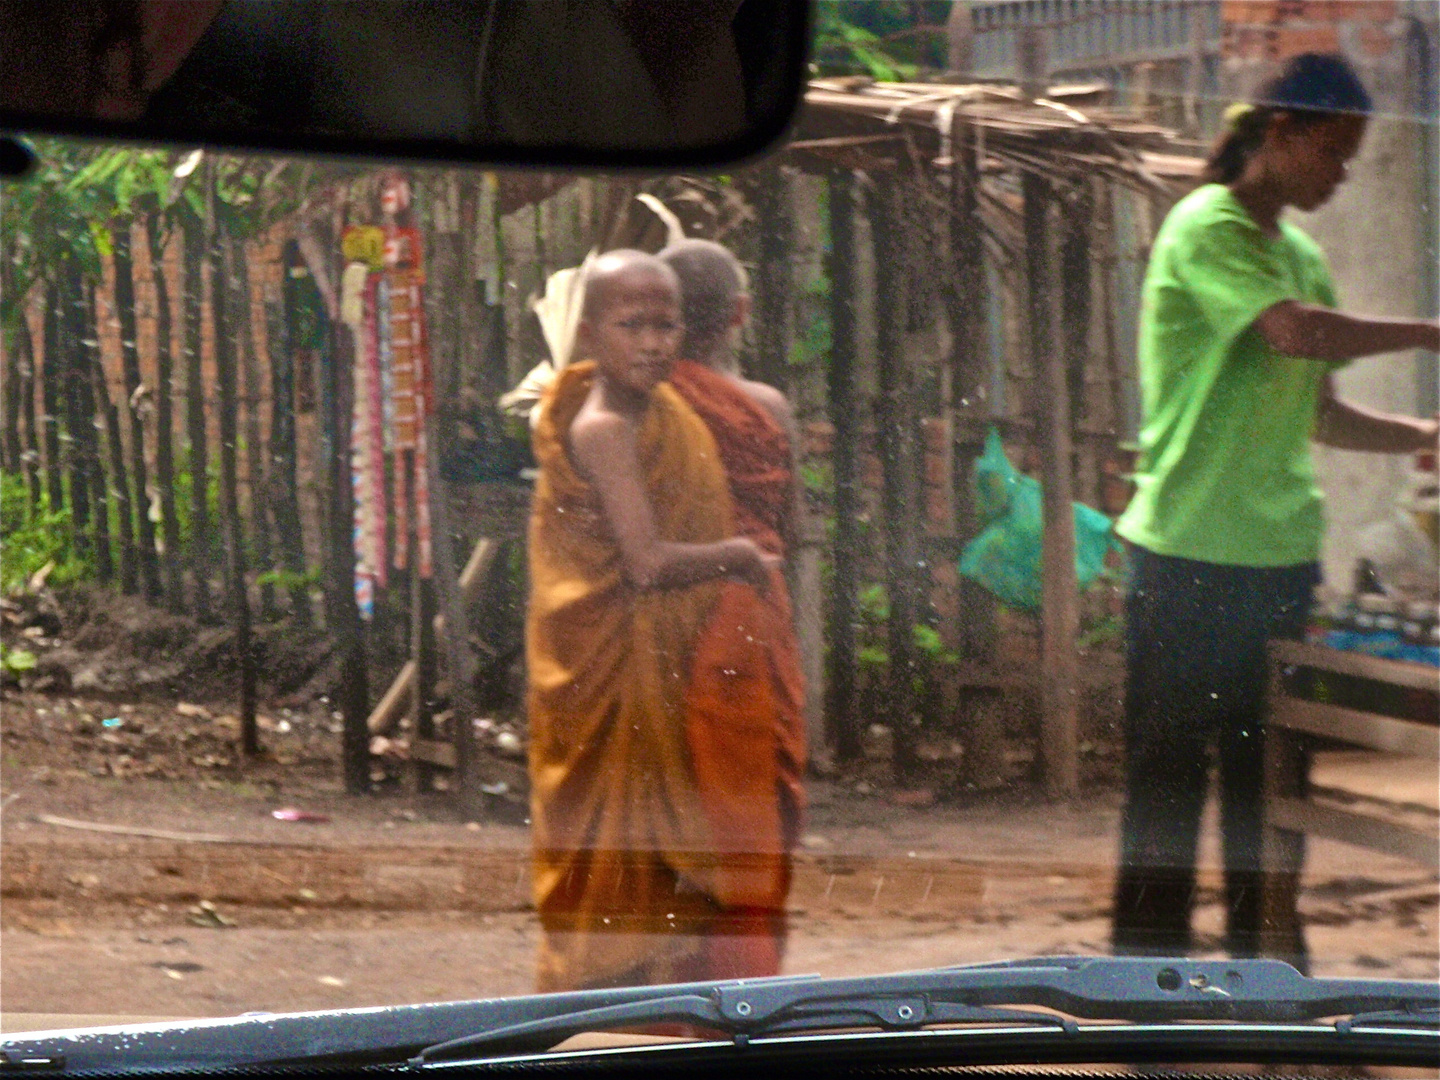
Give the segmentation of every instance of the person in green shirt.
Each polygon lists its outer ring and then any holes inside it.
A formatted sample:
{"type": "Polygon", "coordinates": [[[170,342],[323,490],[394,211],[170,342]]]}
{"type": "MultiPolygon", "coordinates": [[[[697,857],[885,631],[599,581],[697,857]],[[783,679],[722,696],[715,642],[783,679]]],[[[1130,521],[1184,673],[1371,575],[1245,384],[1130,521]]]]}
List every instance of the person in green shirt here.
{"type": "MultiPolygon", "coordinates": [[[[1184,955],[1190,950],[1197,839],[1213,754],[1218,766],[1227,917],[1225,947],[1233,957],[1259,955],[1265,663],[1267,640],[1301,633],[1316,582],[1324,521],[1310,450],[1312,440],[1348,450],[1405,453],[1437,445],[1437,421],[1378,413],[1344,401],[1334,393],[1333,371],[1357,357],[1410,349],[1440,350],[1440,325],[1433,321],[1359,317],[1338,311],[1327,264],[1315,242],[1281,216],[1286,207],[1312,211],[1332,197],[1362,141],[1371,99],[1351,67],[1337,55],[1296,56],[1248,105],[1234,106],[1208,163],[1206,183],[1175,205],[1156,237],[1143,289],[1139,344],[1143,413],[1135,496],[1115,528],[1128,545],[1131,578],[1126,600],[1126,794],[1113,913],[1112,949],[1123,954],[1184,955]]],[[[1268,943],[1303,968],[1308,961],[1299,928],[1267,928],[1268,943]]]]}

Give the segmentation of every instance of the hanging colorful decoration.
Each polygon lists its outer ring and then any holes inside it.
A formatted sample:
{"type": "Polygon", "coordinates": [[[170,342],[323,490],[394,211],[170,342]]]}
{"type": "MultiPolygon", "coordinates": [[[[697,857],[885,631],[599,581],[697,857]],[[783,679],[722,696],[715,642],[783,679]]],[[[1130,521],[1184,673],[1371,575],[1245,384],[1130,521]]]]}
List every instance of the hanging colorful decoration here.
{"type": "Polygon", "coordinates": [[[347,321],[355,338],[351,457],[355,512],[356,599],[364,618],[373,616],[376,588],[388,588],[390,567],[403,571],[410,566],[413,529],[416,573],[424,580],[433,576],[433,557],[429,475],[429,418],[433,411],[433,391],[424,321],[424,271],[421,233],[407,224],[411,190],[403,177],[393,173],[382,182],[379,201],[384,225],[353,225],[342,231],[341,246],[348,264],[346,275],[347,321]]]}

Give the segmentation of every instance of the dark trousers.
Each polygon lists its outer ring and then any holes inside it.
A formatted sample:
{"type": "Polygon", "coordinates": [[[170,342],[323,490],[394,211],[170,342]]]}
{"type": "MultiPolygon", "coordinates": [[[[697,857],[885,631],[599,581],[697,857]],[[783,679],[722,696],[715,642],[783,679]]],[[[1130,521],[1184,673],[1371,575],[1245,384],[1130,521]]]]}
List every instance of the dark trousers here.
{"type": "Polygon", "coordinates": [[[1255,957],[1259,947],[1264,719],[1268,640],[1301,635],[1319,573],[1315,564],[1275,568],[1225,566],[1160,555],[1130,547],[1130,586],[1126,600],[1125,806],[1122,819],[1120,865],[1114,900],[1112,947],[1117,954],[1180,956],[1190,952],[1197,841],[1213,761],[1218,766],[1226,912],[1225,948],[1232,957],[1255,957]]]}

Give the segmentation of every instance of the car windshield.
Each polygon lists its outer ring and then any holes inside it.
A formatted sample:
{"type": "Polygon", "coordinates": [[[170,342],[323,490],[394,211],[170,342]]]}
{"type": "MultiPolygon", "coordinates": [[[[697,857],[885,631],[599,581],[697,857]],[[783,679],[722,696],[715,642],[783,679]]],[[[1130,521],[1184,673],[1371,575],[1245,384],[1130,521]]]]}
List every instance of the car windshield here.
{"type": "Polygon", "coordinates": [[[1435,6],[1405,2],[824,0],[814,6],[811,84],[786,140],[724,174],[542,173],[34,139],[38,171],[0,190],[0,651],[3,992],[6,1031],[132,1018],[184,1018],[508,997],[545,991],[809,973],[847,976],[1049,955],[1276,957],[1312,974],[1440,978],[1437,914],[1437,159],[1435,6]]]}

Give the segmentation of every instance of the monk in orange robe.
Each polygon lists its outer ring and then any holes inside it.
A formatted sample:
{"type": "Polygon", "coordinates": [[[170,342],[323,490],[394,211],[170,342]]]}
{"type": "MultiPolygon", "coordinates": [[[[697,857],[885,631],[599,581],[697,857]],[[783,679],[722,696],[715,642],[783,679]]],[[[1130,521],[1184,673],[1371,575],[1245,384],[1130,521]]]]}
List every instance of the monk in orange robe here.
{"type": "Polygon", "coordinates": [[[692,653],[727,578],[766,587],[778,562],[750,540],[733,536],[730,502],[714,439],[695,413],[666,382],[684,331],[676,274],[652,255],[623,251],[603,255],[588,271],[576,349],[584,361],[566,368],[547,393],[533,440],[540,468],[530,524],[531,595],[526,628],[535,897],[543,932],[536,980],[541,991],[679,981],[705,977],[705,948],[716,914],[711,825],[703,813],[682,711],[692,653]]]}
{"type": "MultiPolygon", "coordinates": [[[[714,892],[725,911],[710,938],[708,977],[757,977],[779,973],[786,933],[785,907],[791,880],[791,855],[798,840],[804,797],[802,782],[806,758],[801,662],[787,587],[778,567],[765,591],[737,581],[722,584],[715,611],[692,656],[686,703],[687,727],[700,796],[718,853],[714,892]]],[[[750,313],[744,273],[731,252],[716,243],[690,239],[671,245],[660,256],[680,278],[687,331],[670,383],[702,418],[716,442],[735,509],[735,529],[770,555],[783,559],[800,518],[794,422],[786,397],[773,387],[739,377],[733,341],[750,313]]]]}

